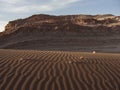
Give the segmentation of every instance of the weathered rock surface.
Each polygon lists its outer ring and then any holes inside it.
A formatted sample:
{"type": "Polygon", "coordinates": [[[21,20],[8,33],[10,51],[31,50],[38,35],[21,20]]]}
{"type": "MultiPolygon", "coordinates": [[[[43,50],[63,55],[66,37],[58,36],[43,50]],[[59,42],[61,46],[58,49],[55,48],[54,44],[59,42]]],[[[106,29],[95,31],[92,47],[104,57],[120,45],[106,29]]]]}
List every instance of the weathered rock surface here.
{"type": "MultiPolygon", "coordinates": [[[[120,18],[119,16],[109,15],[111,14],[101,15],[93,15],[95,16],[89,15],[74,15],[58,16],[54,16],[39,14],[41,15],[34,15],[30,17],[23,19],[19,19],[14,21],[10,21],[6,26],[5,29],[5,33],[8,34],[12,33],[18,30],[24,30],[29,31],[33,30],[36,31],[34,30],[44,31],[42,30],[47,31],[53,31],[57,30],[66,31],[72,31],[76,32],[77,31],[88,30],[95,31],[95,32],[100,30],[102,31],[103,29],[105,33],[109,28],[109,31],[116,33],[119,32],[120,22],[120,18]]],[[[98,31],[97,33],[99,33],[98,31]]]]}
{"type": "Polygon", "coordinates": [[[69,47],[72,50],[81,50],[82,47],[87,47],[92,48],[90,47],[100,46],[111,45],[111,39],[115,44],[119,42],[120,28],[120,16],[115,16],[110,14],[100,15],[72,15],[60,16],[56,16],[40,14],[38,15],[34,15],[30,17],[24,19],[20,19],[13,21],[11,21],[6,25],[5,30],[4,32],[0,33],[0,48],[6,48],[25,49],[41,49],[52,50],[56,49],[61,50],[66,50],[65,48],[69,47]],[[117,39],[117,40],[115,39],[116,37],[117,39]],[[74,48],[74,49],[71,48],[75,47],[74,48]]]}

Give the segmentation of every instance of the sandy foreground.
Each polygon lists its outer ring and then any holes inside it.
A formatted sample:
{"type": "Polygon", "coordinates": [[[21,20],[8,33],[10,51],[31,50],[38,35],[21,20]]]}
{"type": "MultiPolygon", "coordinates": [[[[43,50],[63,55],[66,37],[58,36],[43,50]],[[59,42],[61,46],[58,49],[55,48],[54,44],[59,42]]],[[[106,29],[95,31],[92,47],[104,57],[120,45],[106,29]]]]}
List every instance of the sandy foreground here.
{"type": "Polygon", "coordinates": [[[45,51],[22,50],[7,50],[1,49],[0,52],[0,90],[120,90],[120,54],[101,53],[97,53],[93,54],[94,53],[80,52],[75,52],[45,51]]]}

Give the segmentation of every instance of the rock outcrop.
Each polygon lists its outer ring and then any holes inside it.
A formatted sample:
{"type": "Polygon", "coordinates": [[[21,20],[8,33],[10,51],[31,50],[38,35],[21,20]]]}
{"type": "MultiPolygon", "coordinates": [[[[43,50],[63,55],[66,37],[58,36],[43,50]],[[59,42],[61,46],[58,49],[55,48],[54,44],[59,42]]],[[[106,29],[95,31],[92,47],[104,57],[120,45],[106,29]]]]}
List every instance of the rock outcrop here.
{"type": "Polygon", "coordinates": [[[119,28],[120,26],[120,18],[119,16],[115,16],[110,14],[102,15],[93,15],[95,16],[89,15],[74,15],[58,16],[54,16],[39,14],[41,15],[34,15],[30,17],[24,19],[20,19],[13,21],[11,21],[6,25],[5,30],[5,34],[8,34],[13,33],[18,30],[24,30],[29,31],[33,30],[46,31],[54,31],[56,30],[61,31],[59,30],[64,31],[72,31],[76,32],[77,31],[81,32],[82,30],[86,30],[87,33],[87,30],[90,32],[89,30],[91,30],[91,32],[95,32],[100,33],[99,31],[107,32],[108,29],[110,31],[116,33],[120,32],[119,28]]]}
{"type": "MultiPolygon", "coordinates": [[[[118,45],[120,38],[120,16],[115,16],[110,14],[100,15],[70,15],[60,16],[56,16],[40,14],[38,15],[34,15],[30,17],[23,19],[19,19],[14,21],[10,21],[7,25],[6,24],[5,31],[0,34],[0,48],[5,48],[24,49],[31,49],[50,50],[79,50],[91,50],[91,48],[95,48],[96,46],[101,48],[105,48],[105,46],[114,44],[117,45],[118,45]]],[[[116,47],[118,46],[113,46],[116,47]]]]}

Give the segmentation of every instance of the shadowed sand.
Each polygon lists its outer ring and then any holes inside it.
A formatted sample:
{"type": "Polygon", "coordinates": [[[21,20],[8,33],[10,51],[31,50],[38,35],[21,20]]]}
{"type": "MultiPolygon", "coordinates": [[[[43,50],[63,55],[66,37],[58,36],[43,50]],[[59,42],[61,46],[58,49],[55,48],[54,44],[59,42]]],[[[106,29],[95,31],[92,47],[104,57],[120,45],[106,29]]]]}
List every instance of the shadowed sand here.
{"type": "Polygon", "coordinates": [[[96,53],[78,52],[69,52],[49,51],[43,51],[23,50],[5,50],[1,49],[0,52],[0,90],[119,90],[120,88],[120,54],[96,53]]]}

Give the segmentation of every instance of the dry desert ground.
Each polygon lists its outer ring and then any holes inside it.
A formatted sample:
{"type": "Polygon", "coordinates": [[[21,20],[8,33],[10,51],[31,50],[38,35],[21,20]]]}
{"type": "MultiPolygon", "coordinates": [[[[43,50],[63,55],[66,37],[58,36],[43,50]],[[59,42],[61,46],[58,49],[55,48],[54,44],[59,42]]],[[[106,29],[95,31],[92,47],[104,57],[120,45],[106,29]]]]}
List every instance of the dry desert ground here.
{"type": "Polygon", "coordinates": [[[79,52],[73,52],[53,51],[47,51],[27,50],[7,50],[1,49],[0,52],[0,90],[120,90],[120,54],[105,53],[79,52]]]}

